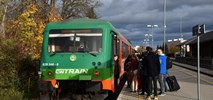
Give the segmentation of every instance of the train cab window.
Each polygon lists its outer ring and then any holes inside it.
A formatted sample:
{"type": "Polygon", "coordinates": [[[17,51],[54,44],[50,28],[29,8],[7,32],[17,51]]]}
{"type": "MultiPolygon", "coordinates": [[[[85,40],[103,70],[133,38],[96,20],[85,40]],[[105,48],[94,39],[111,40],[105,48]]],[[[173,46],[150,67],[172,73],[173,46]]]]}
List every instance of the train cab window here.
{"type": "Polygon", "coordinates": [[[102,52],[102,30],[100,29],[83,29],[79,30],[51,30],[49,34],[49,40],[48,51],[51,52],[73,52],[90,53],[97,53],[102,52]]]}
{"type": "Polygon", "coordinates": [[[79,34],[77,32],[76,37],[77,35],[80,39],[80,41],[76,41],[76,45],[77,51],[75,52],[85,52],[98,53],[102,51],[101,49],[102,47],[102,34],[89,34],[91,35],[85,34],[81,34],[83,33],[79,34]]]}
{"type": "MultiPolygon", "coordinates": [[[[68,51],[72,52],[74,49],[74,40],[70,40],[70,38],[68,37],[55,37],[53,38],[49,38],[49,44],[48,48],[49,46],[48,51],[51,52],[63,52],[68,51]]],[[[73,35],[74,37],[74,34],[73,35]]]]}

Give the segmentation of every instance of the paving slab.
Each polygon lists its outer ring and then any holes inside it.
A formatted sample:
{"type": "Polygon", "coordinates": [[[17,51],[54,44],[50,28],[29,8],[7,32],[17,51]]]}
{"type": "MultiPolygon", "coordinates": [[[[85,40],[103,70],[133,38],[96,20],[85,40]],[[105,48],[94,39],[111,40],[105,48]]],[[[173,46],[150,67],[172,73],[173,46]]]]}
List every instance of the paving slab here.
{"type": "MultiPolygon", "coordinates": [[[[197,100],[197,73],[191,70],[181,67],[174,65],[173,68],[168,71],[170,76],[172,75],[176,76],[176,77],[181,88],[181,89],[175,92],[166,92],[166,96],[160,97],[159,95],[159,100],[197,100]]],[[[201,74],[201,100],[213,100],[213,77],[212,77],[205,75],[201,74]]],[[[127,88],[125,85],[121,92],[117,100],[146,100],[145,97],[145,96],[138,95],[138,93],[136,93],[130,92],[130,88],[127,88]]]]}

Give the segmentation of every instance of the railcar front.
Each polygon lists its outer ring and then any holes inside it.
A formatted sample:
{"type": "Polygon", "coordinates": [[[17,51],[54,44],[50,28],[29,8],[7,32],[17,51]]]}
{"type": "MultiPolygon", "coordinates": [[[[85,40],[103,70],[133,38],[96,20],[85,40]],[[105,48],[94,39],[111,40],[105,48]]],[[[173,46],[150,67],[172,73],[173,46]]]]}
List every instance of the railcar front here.
{"type": "Polygon", "coordinates": [[[56,29],[56,26],[51,27],[51,24],[45,29],[40,67],[40,71],[39,73],[44,84],[41,84],[41,89],[44,89],[48,91],[55,91],[55,89],[59,91],[73,92],[90,91],[114,91],[113,80],[113,73],[111,49],[111,40],[110,29],[107,25],[93,24],[84,21],[84,23],[71,23],[64,26],[64,24],[60,24],[56,29]],[[81,27],[75,27],[79,25],[81,27]]]}

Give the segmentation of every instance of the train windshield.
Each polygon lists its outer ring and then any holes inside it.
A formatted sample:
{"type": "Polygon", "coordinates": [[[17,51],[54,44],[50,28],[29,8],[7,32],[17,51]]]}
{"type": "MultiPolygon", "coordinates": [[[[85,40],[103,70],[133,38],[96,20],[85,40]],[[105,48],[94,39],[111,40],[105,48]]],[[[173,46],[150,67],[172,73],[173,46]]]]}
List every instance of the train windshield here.
{"type": "Polygon", "coordinates": [[[49,34],[48,51],[52,53],[63,52],[73,52],[90,53],[97,53],[102,52],[102,30],[100,29],[80,29],[76,30],[51,30],[49,34]]]}

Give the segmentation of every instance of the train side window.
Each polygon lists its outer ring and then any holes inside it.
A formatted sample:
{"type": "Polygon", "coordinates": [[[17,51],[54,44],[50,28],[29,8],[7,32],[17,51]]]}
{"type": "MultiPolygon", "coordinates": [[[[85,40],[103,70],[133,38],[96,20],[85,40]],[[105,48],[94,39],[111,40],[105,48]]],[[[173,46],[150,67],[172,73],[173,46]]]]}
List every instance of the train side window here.
{"type": "Polygon", "coordinates": [[[122,43],[122,57],[125,58],[128,56],[128,45],[123,42],[122,43]]]}
{"type": "Polygon", "coordinates": [[[113,48],[112,47],[113,51],[113,56],[116,55],[118,55],[118,51],[117,38],[117,34],[113,32],[113,34],[112,38],[113,36],[112,41],[112,46],[113,48]]]}
{"type": "Polygon", "coordinates": [[[120,55],[120,41],[118,37],[117,40],[117,47],[116,54],[119,55],[120,55]]]}

